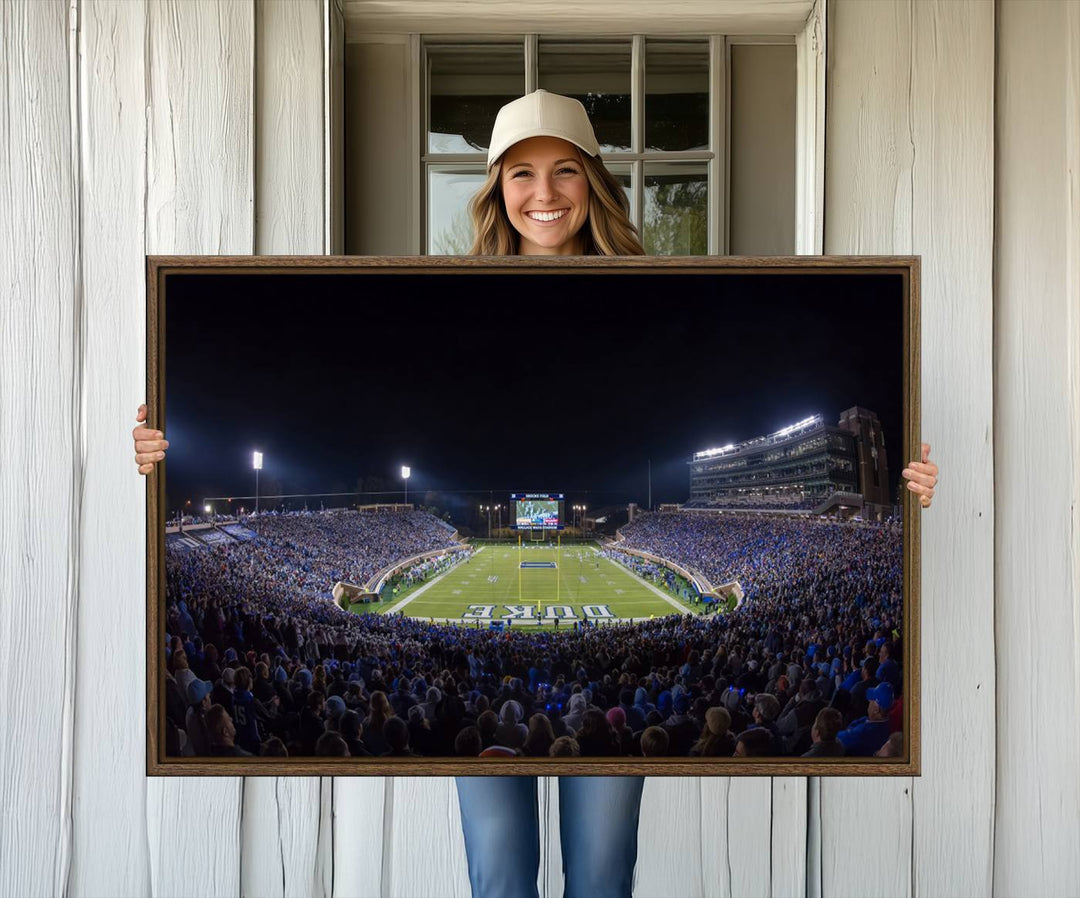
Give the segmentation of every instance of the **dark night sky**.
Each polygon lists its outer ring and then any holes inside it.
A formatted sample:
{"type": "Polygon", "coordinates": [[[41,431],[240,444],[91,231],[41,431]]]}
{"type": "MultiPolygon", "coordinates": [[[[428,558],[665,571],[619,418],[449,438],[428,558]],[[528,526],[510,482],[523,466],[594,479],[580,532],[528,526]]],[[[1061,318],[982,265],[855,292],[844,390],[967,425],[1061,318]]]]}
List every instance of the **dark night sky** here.
{"type": "Polygon", "coordinates": [[[767,434],[819,411],[833,425],[842,410],[856,404],[877,412],[883,424],[893,484],[899,479],[903,373],[901,280],[895,275],[839,275],[443,274],[398,276],[170,275],[167,282],[166,413],[168,507],[186,499],[254,494],[251,450],[265,452],[260,491],[276,480],[285,494],[355,490],[358,477],[386,477],[400,489],[399,466],[411,464],[410,497],[422,501],[425,490],[493,490],[497,502],[510,490],[563,491],[571,503],[588,491],[590,507],[647,500],[647,461],[652,460],[653,501],[685,501],[688,491],[687,460],[694,451],[767,434]]]}

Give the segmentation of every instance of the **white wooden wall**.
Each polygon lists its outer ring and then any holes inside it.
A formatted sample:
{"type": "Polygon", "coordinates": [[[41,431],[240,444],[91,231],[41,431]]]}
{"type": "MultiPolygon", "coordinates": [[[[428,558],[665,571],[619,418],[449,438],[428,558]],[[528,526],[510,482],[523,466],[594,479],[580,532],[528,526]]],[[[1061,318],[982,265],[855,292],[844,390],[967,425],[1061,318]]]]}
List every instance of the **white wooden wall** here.
{"type": "MultiPolygon", "coordinates": [[[[151,779],[144,777],[144,482],[133,470],[129,433],[145,387],[144,253],[320,253],[333,245],[332,59],[341,19],[329,0],[1,0],[0,5],[0,184],[0,722],[0,895],[152,896],[466,896],[469,890],[453,782],[446,779],[151,779]]],[[[918,254],[923,256],[922,427],[943,472],[940,497],[923,525],[923,777],[914,779],[652,779],[643,797],[637,896],[818,895],[1076,895],[1080,878],[1080,406],[1080,3],[830,0],[828,31],[825,252],[918,254]]],[[[545,782],[544,891],[560,896],[555,783],[545,782]]]]}

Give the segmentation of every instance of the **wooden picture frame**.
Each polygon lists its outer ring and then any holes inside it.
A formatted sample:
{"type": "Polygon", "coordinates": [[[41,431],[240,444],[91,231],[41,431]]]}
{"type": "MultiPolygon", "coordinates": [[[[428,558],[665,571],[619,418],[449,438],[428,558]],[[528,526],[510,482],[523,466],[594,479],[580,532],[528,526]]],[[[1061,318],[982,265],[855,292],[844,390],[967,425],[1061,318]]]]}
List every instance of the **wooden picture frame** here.
{"type": "MultiPolygon", "coordinates": [[[[587,280],[609,304],[611,278],[631,291],[649,287],[651,301],[665,314],[679,314],[680,288],[715,283],[718,294],[737,277],[741,289],[754,290],[757,284],[780,284],[794,296],[826,277],[861,278],[859,283],[877,284],[865,302],[888,304],[889,314],[902,328],[902,358],[886,360],[873,378],[883,371],[900,386],[901,436],[888,436],[890,481],[897,481],[904,462],[918,457],[920,426],[919,257],[782,257],[590,258],[364,257],[219,257],[147,256],[147,426],[170,432],[166,406],[167,352],[166,307],[181,278],[235,278],[238,285],[251,278],[300,277],[304,285],[303,314],[315,314],[320,290],[329,277],[355,278],[358,303],[397,303],[419,277],[435,283],[492,277],[543,279],[565,295],[564,286],[587,280]],[[387,288],[388,277],[401,285],[391,293],[387,288]],[[659,278],[670,288],[654,290],[659,278]]],[[[574,758],[465,758],[193,757],[165,755],[166,575],[166,461],[147,477],[147,774],[152,775],[335,775],[651,775],[691,776],[920,775],[920,602],[919,501],[906,489],[899,490],[903,563],[902,638],[903,752],[900,757],[820,758],[785,757],[713,758],[578,757],[574,758]]],[[[835,326],[836,345],[821,347],[822,359],[843,351],[855,341],[875,339],[847,318],[835,326]]],[[[829,316],[828,302],[821,302],[821,316],[829,316]]],[[[333,326],[328,324],[328,342],[336,338],[333,326]]],[[[213,318],[201,325],[213,332],[213,318]]]]}

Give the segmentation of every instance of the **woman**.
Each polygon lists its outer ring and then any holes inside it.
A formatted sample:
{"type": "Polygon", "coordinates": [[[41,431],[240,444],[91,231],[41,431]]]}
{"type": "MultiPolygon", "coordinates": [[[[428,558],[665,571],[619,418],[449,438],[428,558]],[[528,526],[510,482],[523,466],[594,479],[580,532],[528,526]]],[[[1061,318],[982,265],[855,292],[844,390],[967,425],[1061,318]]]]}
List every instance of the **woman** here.
{"type": "MultiPolygon", "coordinates": [[[[621,186],[599,159],[599,147],[584,108],[575,100],[539,90],[503,106],[496,119],[488,152],[488,178],[469,206],[475,232],[472,255],[642,255],[644,251],[628,215],[628,204],[621,186]]],[[[637,826],[643,777],[565,777],[560,779],[560,811],[566,895],[629,896],[636,853],[637,826]]],[[[539,830],[536,779],[532,777],[459,777],[457,781],[473,895],[480,896],[535,896],[539,856],[539,830]],[[519,858],[520,864],[505,864],[507,856],[519,858]]],[[[571,697],[571,717],[584,711],[584,697],[571,697]]]]}
{"type": "Polygon", "coordinates": [[[576,736],[582,757],[614,757],[620,754],[619,745],[610,723],[604,712],[596,709],[591,709],[585,712],[581,729],[576,736]]]}
{"type": "Polygon", "coordinates": [[[731,717],[726,709],[719,707],[710,707],[705,714],[706,725],[699,739],[690,749],[689,755],[697,757],[731,757],[735,750],[735,741],[730,732],[731,717]]]}
{"type": "Polygon", "coordinates": [[[497,744],[513,749],[520,748],[524,746],[529,734],[528,728],[522,721],[524,713],[520,703],[512,699],[504,702],[499,711],[500,722],[496,730],[495,736],[497,744]]]}
{"type": "Polygon", "coordinates": [[[504,106],[497,115],[488,152],[488,178],[469,205],[475,232],[471,253],[482,255],[643,255],[644,251],[628,215],[629,205],[621,186],[599,159],[599,147],[583,107],[575,100],[539,90],[504,106]]]}
{"type": "MultiPolygon", "coordinates": [[[[469,206],[476,234],[470,253],[486,255],[641,255],[644,251],[628,215],[628,203],[621,187],[600,161],[598,144],[584,108],[578,101],[541,90],[504,105],[496,118],[488,153],[488,178],[469,206]]],[[[643,777],[561,777],[559,783],[562,850],[566,896],[630,896],[637,851],[637,828],[643,777]]],[[[539,857],[539,833],[536,779],[532,777],[459,777],[457,781],[473,898],[535,896],[539,857]]],[[[162,432],[139,426],[133,430],[140,473],[148,473],[169,446],[162,432]]],[[[909,487],[927,507],[932,499],[937,470],[928,460],[929,446],[923,445],[922,461],[903,471],[909,487]]],[[[578,710],[572,697],[568,726],[578,710]]],[[[141,406],[136,420],[145,421],[146,408],[141,406]]]]}
{"type": "Polygon", "coordinates": [[[556,739],[551,721],[544,713],[534,713],[528,722],[529,735],[523,747],[524,754],[529,757],[549,757],[550,750],[556,739]]]}
{"type": "MultiPolygon", "coordinates": [[[[605,716],[611,728],[616,749],[616,754],[624,756],[634,754],[634,747],[633,732],[627,724],[627,716],[623,708],[617,706],[608,710],[605,716]]],[[[644,715],[642,721],[642,729],[644,729],[644,715]]]]}
{"type": "Polygon", "coordinates": [[[376,690],[371,696],[369,716],[362,722],[363,732],[362,740],[366,748],[372,755],[379,756],[391,749],[384,732],[385,724],[391,719],[395,719],[395,713],[384,693],[376,690]]]}

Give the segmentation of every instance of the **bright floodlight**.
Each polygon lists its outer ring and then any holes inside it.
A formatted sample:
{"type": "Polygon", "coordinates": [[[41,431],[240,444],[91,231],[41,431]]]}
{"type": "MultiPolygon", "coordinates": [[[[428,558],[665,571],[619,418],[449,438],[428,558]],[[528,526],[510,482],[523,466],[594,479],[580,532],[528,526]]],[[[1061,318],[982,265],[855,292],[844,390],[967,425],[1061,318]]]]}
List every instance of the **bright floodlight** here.
{"type": "Polygon", "coordinates": [[[407,466],[401,466],[401,475],[403,479],[408,479],[411,472],[411,468],[407,466]]]}
{"type": "Polygon", "coordinates": [[[253,466],[255,470],[261,470],[263,463],[263,454],[257,451],[253,453],[253,466]]]}
{"type": "Polygon", "coordinates": [[[207,503],[204,507],[204,510],[207,514],[211,513],[211,506],[207,503]]]}
{"type": "Polygon", "coordinates": [[[785,436],[808,425],[812,424],[819,423],[821,418],[820,414],[814,414],[796,423],[780,429],[772,436],[785,436]]]}

